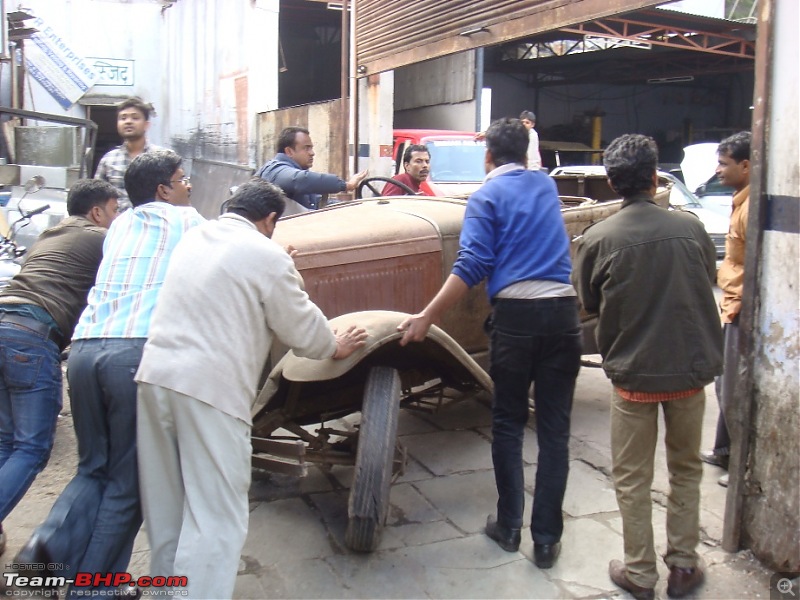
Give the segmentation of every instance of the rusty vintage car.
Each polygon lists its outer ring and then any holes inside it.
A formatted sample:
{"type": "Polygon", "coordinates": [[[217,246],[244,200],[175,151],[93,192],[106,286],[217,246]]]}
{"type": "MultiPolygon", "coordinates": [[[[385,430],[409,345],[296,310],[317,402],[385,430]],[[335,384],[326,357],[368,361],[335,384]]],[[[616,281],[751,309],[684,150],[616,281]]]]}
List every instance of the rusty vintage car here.
{"type": "MultiPolygon", "coordinates": [[[[379,198],[354,201],[280,220],[273,239],[298,250],[295,262],[310,297],[339,329],[354,324],[365,327],[369,335],[366,346],[346,360],[310,360],[274,347],[271,369],[266,377],[253,410],[253,466],[299,476],[306,474],[309,462],[324,467],[349,464],[355,467],[348,504],[348,525],[344,542],[354,551],[372,551],[377,547],[387,514],[392,474],[402,468],[404,452],[396,446],[398,410],[402,406],[430,409],[450,403],[456,395],[491,391],[492,384],[487,372],[488,339],[482,327],[490,308],[483,285],[475,287],[429,334],[425,341],[400,347],[397,326],[407,315],[418,311],[436,294],[456,259],[467,200],[418,197],[379,198]],[[342,417],[354,419],[360,415],[360,422],[342,425],[342,417]]],[[[576,239],[586,228],[618,211],[621,200],[598,202],[587,197],[563,196],[561,209],[569,238],[576,239]]],[[[594,352],[592,335],[587,335],[585,352],[594,352]]]]}

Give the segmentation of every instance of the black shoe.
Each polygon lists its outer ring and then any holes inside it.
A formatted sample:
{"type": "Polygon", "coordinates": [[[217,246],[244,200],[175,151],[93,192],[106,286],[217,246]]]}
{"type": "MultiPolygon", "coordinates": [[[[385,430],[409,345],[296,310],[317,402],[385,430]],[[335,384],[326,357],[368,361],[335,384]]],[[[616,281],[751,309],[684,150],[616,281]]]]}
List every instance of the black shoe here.
{"type": "Polygon", "coordinates": [[[18,571],[21,576],[48,578],[54,575],[47,567],[52,561],[38,534],[35,532],[18,553],[13,561],[18,565],[18,571]]]}
{"type": "Polygon", "coordinates": [[[534,561],[537,567],[544,569],[548,569],[552,567],[556,561],[560,553],[561,546],[560,543],[550,544],[538,544],[534,543],[534,561]]]}
{"type": "Polygon", "coordinates": [[[702,461],[708,464],[720,467],[726,470],[728,469],[729,461],[729,455],[718,454],[713,451],[705,451],[700,453],[700,457],[702,461]]]}
{"type": "Polygon", "coordinates": [[[502,549],[508,552],[516,552],[519,548],[521,537],[521,528],[509,528],[498,524],[494,516],[488,515],[485,530],[486,535],[496,542],[502,549]]]}

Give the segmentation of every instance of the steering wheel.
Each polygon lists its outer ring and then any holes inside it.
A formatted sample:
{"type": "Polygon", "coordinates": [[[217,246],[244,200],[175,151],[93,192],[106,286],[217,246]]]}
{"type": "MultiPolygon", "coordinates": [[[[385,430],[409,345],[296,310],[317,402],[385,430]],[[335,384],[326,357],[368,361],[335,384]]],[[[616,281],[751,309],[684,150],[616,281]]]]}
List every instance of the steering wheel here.
{"type": "Polygon", "coordinates": [[[356,199],[363,199],[363,190],[365,186],[376,196],[382,196],[382,190],[378,190],[373,184],[374,182],[381,181],[393,184],[400,188],[409,195],[416,195],[415,191],[405,184],[393,178],[380,176],[372,176],[364,179],[360,182],[356,189],[355,195],[356,199]]]}

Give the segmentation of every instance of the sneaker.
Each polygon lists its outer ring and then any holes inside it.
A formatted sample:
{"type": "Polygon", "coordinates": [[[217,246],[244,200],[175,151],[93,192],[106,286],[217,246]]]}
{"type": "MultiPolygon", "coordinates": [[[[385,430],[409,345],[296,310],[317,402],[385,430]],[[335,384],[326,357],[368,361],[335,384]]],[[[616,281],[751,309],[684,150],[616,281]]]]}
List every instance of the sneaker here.
{"type": "Polygon", "coordinates": [[[728,487],[729,479],[729,474],[726,473],[725,475],[721,476],[718,480],[718,484],[723,487],[727,488],[728,487]]]}

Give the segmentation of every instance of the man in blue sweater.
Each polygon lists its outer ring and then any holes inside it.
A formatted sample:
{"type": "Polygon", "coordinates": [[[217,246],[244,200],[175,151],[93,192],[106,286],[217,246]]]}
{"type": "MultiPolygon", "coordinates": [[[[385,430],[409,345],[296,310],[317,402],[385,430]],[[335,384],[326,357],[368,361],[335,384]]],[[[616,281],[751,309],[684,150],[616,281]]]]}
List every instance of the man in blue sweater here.
{"type": "Polygon", "coordinates": [[[573,390],[580,365],[581,337],[576,294],[570,282],[569,242],[560,211],[560,204],[554,181],[543,172],[526,170],[525,165],[529,140],[527,128],[516,118],[496,120],[486,132],[485,183],[468,200],[460,241],[461,247],[452,272],[437,295],[422,312],[407,318],[397,329],[405,331],[401,344],[424,339],[431,324],[459,301],[469,288],[485,279],[493,310],[486,327],[491,339],[490,374],[494,382],[492,452],[498,496],[497,515],[488,517],[485,533],[506,551],[517,552],[520,543],[524,501],[524,485],[522,453],[524,430],[529,414],[528,388],[533,381],[539,451],[531,526],[535,562],[539,568],[550,568],[558,557],[563,526],[562,507],[568,472],[568,447],[573,390]]]}
{"type": "Polygon", "coordinates": [[[367,175],[366,170],[355,175],[346,181],[333,174],[316,173],[309,170],[313,165],[315,154],[313,145],[308,130],[302,127],[292,126],[284,129],[278,139],[275,157],[267,162],[257,171],[256,175],[281,188],[289,199],[284,216],[323,208],[322,195],[335,194],[346,191],[352,192],[367,175]]]}

